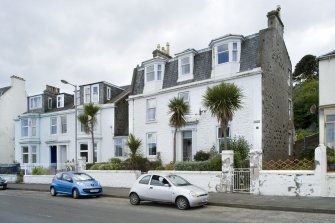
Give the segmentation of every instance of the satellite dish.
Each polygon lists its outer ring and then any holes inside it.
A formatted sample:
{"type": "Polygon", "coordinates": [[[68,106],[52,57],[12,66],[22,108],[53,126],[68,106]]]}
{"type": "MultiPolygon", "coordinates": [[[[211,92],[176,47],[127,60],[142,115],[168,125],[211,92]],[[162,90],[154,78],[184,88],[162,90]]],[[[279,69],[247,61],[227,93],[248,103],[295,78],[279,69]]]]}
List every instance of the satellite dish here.
{"type": "Polygon", "coordinates": [[[317,109],[317,107],[314,103],[310,108],[310,112],[311,114],[315,114],[317,109]]]}

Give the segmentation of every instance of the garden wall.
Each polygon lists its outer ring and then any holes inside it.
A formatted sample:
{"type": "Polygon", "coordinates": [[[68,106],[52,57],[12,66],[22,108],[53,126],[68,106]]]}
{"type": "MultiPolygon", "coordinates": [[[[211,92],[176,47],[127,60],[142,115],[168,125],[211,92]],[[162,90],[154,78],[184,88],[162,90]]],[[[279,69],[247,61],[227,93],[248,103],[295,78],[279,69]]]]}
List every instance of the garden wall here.
{"type": "Polygon", "coordinates": [[[24,183],[33,184],[50,184],[54,175],[24,175],[23,177],[23,181],[24,183]]]}
{"type": "Polygon", "coordinates": [[[109,187],[114,187],[131,188],[134,183],[141,174],[141,172],[140,171],[126,170],[85,170],[84,172],[88,174],[100,182],[102,186],[109,187]]]}
{"type": "Polygon", "coordinates": [[[193,184],[211,192],[216,192],[218,191],[221,184],[222,172],[220,171],[150,171],[147,173],[154,174],[154,173],[161,174],[176,174],[184,178],[193,184]]]}

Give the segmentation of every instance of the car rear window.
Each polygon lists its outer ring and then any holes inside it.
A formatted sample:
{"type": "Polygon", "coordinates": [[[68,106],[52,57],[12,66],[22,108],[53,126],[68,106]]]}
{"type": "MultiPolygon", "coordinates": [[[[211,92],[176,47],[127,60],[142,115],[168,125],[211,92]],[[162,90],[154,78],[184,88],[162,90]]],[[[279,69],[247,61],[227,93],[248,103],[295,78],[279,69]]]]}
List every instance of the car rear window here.
{"type": "Polygon", "coordinates": [[[146,175],[148,176],[144,176],[139,182],[141,184],[148,184],[150,180],[151,176],[152,175],[146,175]]]}

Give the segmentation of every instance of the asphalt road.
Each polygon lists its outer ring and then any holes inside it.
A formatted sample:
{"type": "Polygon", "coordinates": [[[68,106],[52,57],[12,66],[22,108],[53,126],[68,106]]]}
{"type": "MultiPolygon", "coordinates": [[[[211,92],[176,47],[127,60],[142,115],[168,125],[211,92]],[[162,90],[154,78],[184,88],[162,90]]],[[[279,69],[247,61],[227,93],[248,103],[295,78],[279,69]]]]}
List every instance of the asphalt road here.
{"type": "Polygon", "coordinates": [[[157,204],[149,202],[143,203],[138,206],[133,206],[129,204],[128,200],[124,199],[106,197],[96,198],[84,198],[76,200],[66,196],[62,196],[52,197],[46,192],[18,191],[9,190],[5,191],[0,191],[0,222],[21,223],[47,223],[51,222],[64,223],[73,223],[77,222],[84,223],[98,223],[102,222],[115,223],[143,223],[152,223],[156,222],[163,223],[180,222],[178,223],[190,222],[194,223],[219,222],[232,222],[236,223],[243,222],[255,222],[259,223],[266,222],[290,222],[294,223],[301,222],[335,222],[335,215],[327,214],[303,213],[275,211],[255,210],[236,208],[209,206],[182,211],[178,210],[174,205],[162,204],[157,204]]]}

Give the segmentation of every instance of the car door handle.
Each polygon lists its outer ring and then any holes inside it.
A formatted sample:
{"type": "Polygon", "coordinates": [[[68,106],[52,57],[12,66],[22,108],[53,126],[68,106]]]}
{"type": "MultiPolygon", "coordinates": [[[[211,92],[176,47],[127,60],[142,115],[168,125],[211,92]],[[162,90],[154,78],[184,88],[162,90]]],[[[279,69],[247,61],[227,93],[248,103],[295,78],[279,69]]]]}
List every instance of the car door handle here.
{"type": "Polygon", "coordinates": [[[153,189],[153,187],[149,187],[149,189],[153,189]]]}

